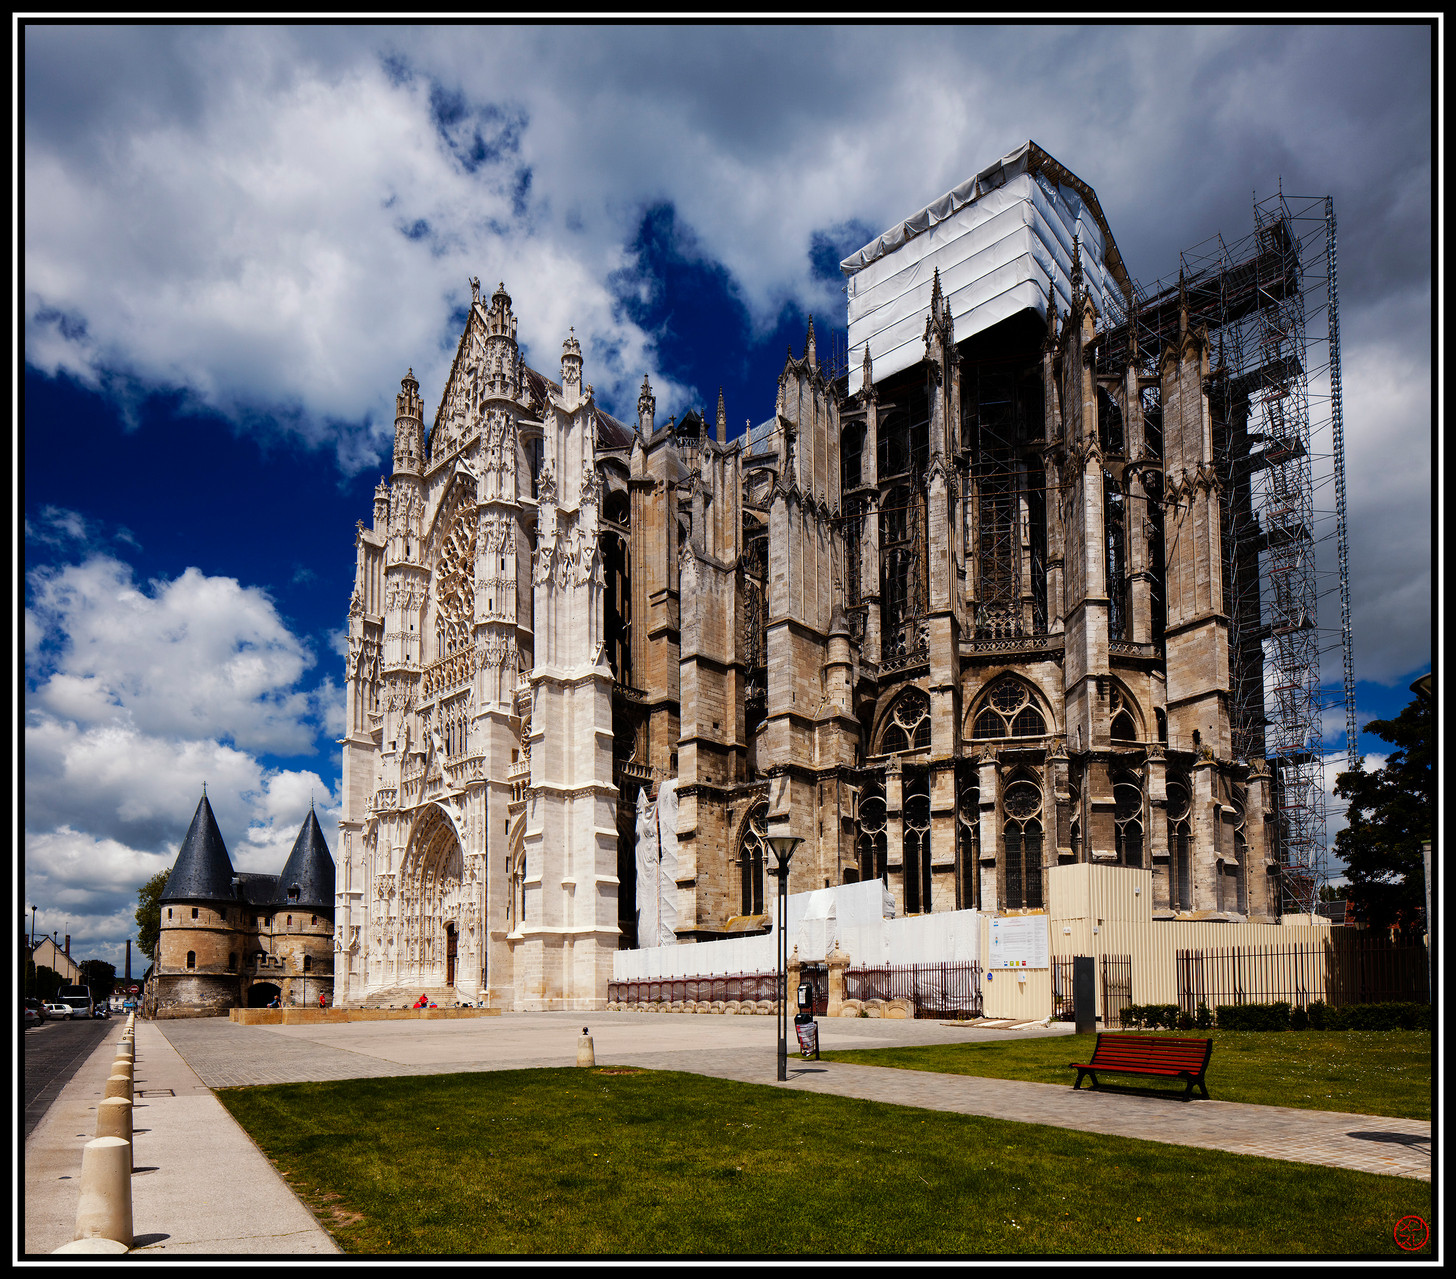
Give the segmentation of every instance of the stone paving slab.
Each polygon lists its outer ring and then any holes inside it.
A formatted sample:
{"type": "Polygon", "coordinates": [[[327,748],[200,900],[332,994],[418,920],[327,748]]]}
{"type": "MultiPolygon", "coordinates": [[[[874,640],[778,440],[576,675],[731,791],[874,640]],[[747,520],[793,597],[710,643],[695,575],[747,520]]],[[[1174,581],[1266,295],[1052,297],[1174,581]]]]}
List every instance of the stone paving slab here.
{"type": "MultiPolygon", "coordinates": [[[[787,1083],[777,1081],[777,1024],[773,1017],[595,1012],[512,1014],[486,1021],[419,1024],[375,1023],[281,1027],[243,1027],[218,1019],[158,1023],[207,1086],[221,1086],[575,1065],[578,1035],[590,1025],[597,1064],[640,1065],[907,1105],[1429,1180],[1431,1175],[1431,1126],[1429,1122],[1208,1100],[1153,1096],[808,1060],[791,1053],[787,1083]]],[[[822,1049],[974,1041],[1068,1033],[1064,1028],[984,1029],[960,1023],[823,1018],[819,1023],[822,1049]]]]}
{"type": "MultiPolygon", "coordinates": [[[[137,1022],[134,1066],[132,1216],[134,1236],[132,1255],[211,1254],[338,1254],[339,1248],[154,1023],[137,1022]]],[[[83,1148],[95,1135],[97,1111],[124,1023],[118,1023],[82,1066],[26,1141],[24,1179],[24,1255],[48,1254],[74,1238],[83,1148]]]]}

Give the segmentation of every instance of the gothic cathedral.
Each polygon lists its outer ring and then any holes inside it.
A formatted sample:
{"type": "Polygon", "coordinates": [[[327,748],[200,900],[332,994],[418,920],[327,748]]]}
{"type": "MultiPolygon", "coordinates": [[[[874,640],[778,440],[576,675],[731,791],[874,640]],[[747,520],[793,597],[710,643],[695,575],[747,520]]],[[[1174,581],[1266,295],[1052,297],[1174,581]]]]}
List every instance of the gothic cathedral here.
{"type": "MultiPolygon", "coordinates": [[[[505,286],[484,300],[478,287],[430,430],[413,374],[400,383],[392,477],[376,489],[372,525],[359,524],[349,639],[335,940],[335,999],[345,1004],[426,990],[518,1011],[601,1007],[616,950],[641,945],[636,858],[639,807],[674,794],[677,842],[674,937],[708,941],[752,926],[766,909],[766,834],[801,835],[790,892],[879,877],[901,912],[1046,910],[1046,868],[1082,861],[1150,869],[1156,916],[1272,920],[1280,901],[1269,780],[1259,743],[1237,740],[1229,710],[1230,645],[1222,533],[1239,490],[1215,467],[1215,442],[1244,428],[1235,405],[1209,397],[1209,337],[1174,306],[1155,351],[1102,311],[1070,235],[1068,263],[1029,304],[978,312],[929,272],[911,353],[877,374],[872,338],[846,371],[820,365],[811,321],[802,356],[785,360],[772,418],[729,441],[721,394],[714,422],[694,412],[660,426],[646,378],[631,426],[596,405],[574,334],[565,339],[555,380],[524,364],[505,286]]],[[[1021,176],[1095,213],[1095,196],[1035,149],[1021,176]]],[[[1100,277],[1117,282],[1116,245],[1101,224],[1100,277]]]]}

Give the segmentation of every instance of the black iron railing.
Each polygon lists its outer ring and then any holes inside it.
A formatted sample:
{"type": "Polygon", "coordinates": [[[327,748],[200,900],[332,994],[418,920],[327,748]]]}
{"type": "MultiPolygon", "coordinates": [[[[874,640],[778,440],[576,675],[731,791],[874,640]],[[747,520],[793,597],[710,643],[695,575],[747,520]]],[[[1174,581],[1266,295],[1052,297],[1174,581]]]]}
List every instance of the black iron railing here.
{"type": "Polygon", "coordinates": [[[981,966],[977,963],[943,963],[894,966],[846,968],[844,998],[862,1001],[873,999],[908,999],[913,1001],[917,1018],[942,1018],[965,1019],[982,1016],[981,966]]]}

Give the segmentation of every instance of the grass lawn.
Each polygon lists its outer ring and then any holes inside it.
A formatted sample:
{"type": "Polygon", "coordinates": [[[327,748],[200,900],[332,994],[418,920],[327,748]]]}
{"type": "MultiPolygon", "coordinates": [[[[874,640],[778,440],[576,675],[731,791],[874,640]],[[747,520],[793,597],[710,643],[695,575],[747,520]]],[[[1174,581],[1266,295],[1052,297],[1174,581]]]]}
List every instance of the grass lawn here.
{"type": "MultiPolygon", "coordinates": [[[[1430,1031],[1346,1032],[1253,1032],[1213,1031],[1179,1033],[1215,1041],[1206,1076],[1210,1096],[1218,1100],[1428,1120],[1431,1116],[1432,1046],[1430,1031]]],[[[1087,1060],[1095,1041],[1090,1037],[1058,1036],[936,1046],[824,1051],[826,1059],[881,1066],[1070,1085],[1077,1079],[1067,1063],[1087,1060]]],[[[1108,1076],[1107,1082],[1139,1087],[1138,1079],[1108,1076]]]]}
{"type": "Polygon", "coordinates": [[[387,1255],[527,1254],[531,1255],[1066,1254],[1200,1256],[1320,1254],[1349,1257],[1398,1257],[1391,1230],[1408,1213],[1432,1220],[1430,1183],[666,1072],[605,1067],[522,1070],[225,1089],[216,1093],[348,1253],[387,1255]]]}

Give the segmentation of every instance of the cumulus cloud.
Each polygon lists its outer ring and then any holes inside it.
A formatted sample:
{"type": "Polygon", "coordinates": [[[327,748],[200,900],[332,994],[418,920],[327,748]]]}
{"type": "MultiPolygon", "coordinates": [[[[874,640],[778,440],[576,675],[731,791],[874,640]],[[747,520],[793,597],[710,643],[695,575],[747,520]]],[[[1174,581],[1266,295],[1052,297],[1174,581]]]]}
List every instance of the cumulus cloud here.
{"type": "Polygon", "coordinates": [[[310,805],[315,805],[327,842],[336,847],[341,800],[318,772],[268,762],[270,756],[310,751],[321,733],[338,734],[343,726],[343,690],[330,679],[304,688],[314,657],[283,622],[265,592],[190,569],[175,579],[138,585],[128,564],[100,553],[79,562],[35,569],[27,578],[27,701],[22,735],[25,760],[25,882],[28,898],[44,909],[37,926],[71,932],[74,947],[96,941],[84,954],[117,962],[140,884],[171,864],[205,785],[236,870],[279,873],[310,805]]]}
{"type": "Polygon", "coordinates": [[[35,706],[80,724],[108,723],[122,716],[143,733],[198,737],[220,732],[242,747],[286,752],[305,749],[312,743],[307,696],[293,687],[316,659],[282,622],[267,595],[228,578],[207,577],[192,567],[176,579],[137,586],[128,564],[100,554],[78,564],[34,569],[29,576],[31,600],[27,610],[39,639],[28,654],[28,663],[41,682],[34,695],[35,706]]]}

